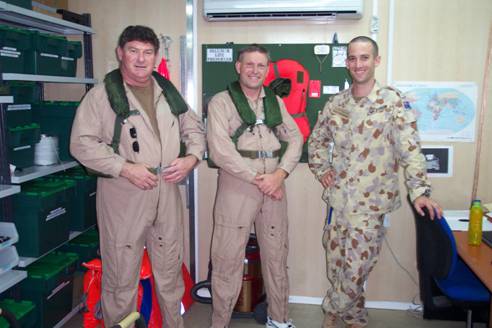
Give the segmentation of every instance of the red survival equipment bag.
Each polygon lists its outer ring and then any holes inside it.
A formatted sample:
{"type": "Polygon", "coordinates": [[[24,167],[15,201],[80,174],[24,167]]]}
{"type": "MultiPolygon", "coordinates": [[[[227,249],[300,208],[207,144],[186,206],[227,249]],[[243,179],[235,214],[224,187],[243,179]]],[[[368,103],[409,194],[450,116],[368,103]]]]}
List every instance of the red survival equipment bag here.
{"type": "MultiPolygon", "coordinates": [[[[100,259],[94,259],[82,265],[88,269],[84,276],[83,287],[84,291],[83,328],[91,328],[104,327],[100,302],[101,296],[102,262],[100,259]]],[[[150,260],[146,251],[144,251],[140,276],[140,281],[138,289],[138,293],[137,308],[144,318],[148,328],[162,328],[162,318],[154,285],[154,280],[152,274],[152,269],[150,260]]],[[[182,273],[185,289],[181,304],[181,314],[190,308],[193,301],[191,297],[191,289],[194,283],[184,263],[182,266],[182,273]]]]}

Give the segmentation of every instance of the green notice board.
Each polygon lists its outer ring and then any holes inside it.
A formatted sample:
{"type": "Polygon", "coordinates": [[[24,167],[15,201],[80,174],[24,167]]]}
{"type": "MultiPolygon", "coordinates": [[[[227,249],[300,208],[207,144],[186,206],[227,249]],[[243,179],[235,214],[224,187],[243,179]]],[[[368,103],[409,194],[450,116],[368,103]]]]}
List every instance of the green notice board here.
{"type": "MultiPolygon", "coordinates": [[[[297,61],[308,71],[310,83],[308,83],[306,112],[311,129],[316,122],[318,114],[330,96],[344,89],[347,84],[352,83],[345,66],[346,44],[325,44],[324,48],[318,50],[320,54],[316,55],[314,48],[320,44],[262,44],[269,52],[273,62],[283,59],[292,59],[297,61]],[[319,84],[319,96],[313,96],[316,92],[310,89],[312,84],[319,84]]],[[[225,44],[202,44],[202,93],[203,113],[206,118],[208,101],[218,92],[224,90],[230,82],[238,79],[234,66],[238,50],[248,45],[228,43],[225,44]]],[[[306,144],[301,161],[307,162],[306,144]]]]}

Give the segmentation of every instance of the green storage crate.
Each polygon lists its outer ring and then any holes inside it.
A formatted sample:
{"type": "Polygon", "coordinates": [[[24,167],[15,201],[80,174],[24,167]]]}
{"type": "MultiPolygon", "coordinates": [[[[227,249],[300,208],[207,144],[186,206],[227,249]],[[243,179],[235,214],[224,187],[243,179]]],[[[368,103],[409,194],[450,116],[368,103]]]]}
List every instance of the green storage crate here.
{"type": "Polygon", "coordinates": [[[61,57],[61,70],[60,75],[70,77],[76,77],[77,61],[82,55],[82,43],[79,41],[67,41],[66,54],[61,57]]]}
{"type": "Polygon", "coordinates": [[[3,95],[13,96],[14,104],[28,104],[37,103],[41,101],[42,97],[42,89],[40,84],[35,82],[25,81],[6,81],[0,84],[0,94],[3,95]]]}
{"type": "Polygon", "coordinates": [[[6,126],[9,128],[16,128],[14,127],[29,125],[33,123],[32,106],[29,104],[8,104],[6,111],[6,126]]]}
{"type": "Polygon", "coordinates": [[[34,145],[21,145],[17,147],[8,148],[8,154],[9,164],[15,165],[17,169],[23,169],[34,165],[34,145]]]}
{"type": "MultiPolygon", "coordinates": [[[[18,301],[11,299],[5,299],[0,302],[0,307],[9,311],[13,313],[18,322],[20,327],[25,328],[32,328],[36,327],[36,317],[35,306],[33,302],[24,300],[18,301]]],[[[4,318],[0,318],[0,328],[9,328],[10,326],[4,318]]]]}
{"type": "Polygon", "coordinates": [[[13,195],[13,204],[15,216],[15,223],[20,237],[19,241],[16,245],[19,255],[27,257],[37,257],[48,252],[66,242],[69,237],[69,223],[71,214],[69,210],[74,196],[74,188],[75,184],[72,180],[50,179],[38,179],[23,185],[20,193],[13,195]]]}
{"type": "Polygon", "coordinates": [[[18,147],[22,145],[33,145],[40,141],[40,128],[39,124],[35,123],[30,123],[32,124],[21,126],[14,127],[10,127],[6,130],[8,131],[7,136],[7,146],[11,148],[18,147]]]}
{"type": "Polygon", "coordinates": [[[74,196],[71,212],[72,213],[69,227],[71,231],[83,231],[96,224],[96,200],[97,178],[93,176],[88,175],[82,167],[76,167],[69,170],[62,172],[56,174],[56,178],[66,179],[75,182],[75,187],[74,196]]]}
{"type": "Polygon", "coordinates": [[[66,53],[67,41],[65,37],[45,33],[35,32],[33,35],[33,43],[35,51],[34,69],[34,73],[40,75],[47,75],[56,76],[61,75],[61,57],[66,53]]]}
{"type": "Polygon", "coordinates": [[[7,73],[34,74],[34,50],[32,42],[32,32],[28,30],[10,27],[4,25],[0,25],[0,71],[7,73]]]}
{"type": "Polygon", "coordinates": [[[73,275],[75,271],[78,258],[77,254],[58,252],[53,252],[27,267],[28,277],[20,283],[21,293],[22,297],[33,301],[36,305],[37,327],[44,328],[50,328],[54,326],[72,310],[73,280],[73,275]]]}
{"type": "Polygon", "coordinates": [[[62,246],[61,251],[73,253],[76,253],[79,257],[77,268],[80,271],[85,271],[82,266],[82,263],[91,261],[96,258],[100,258],[99,251],[99,238],[98,231],[94,228],[87,231],[70,241],[66,244],[62,246]]]}
{"type": "Polygon", "coordinates": [[[28,9],[32,9],[32,0],[3,0],[7,3],[21,7],[28,9]]]}
{"type": "Polygon", "coordinates": [[[72,125],[79,102],[48,101],[33,105],[33,113],[34,121],[40,124],[41,128],[41,133],[58,137],[59,153],[59,157],[61,161],[71,161],[75,160],[70,154],[69,148],[70,142],[70,137],[72,125]]]}

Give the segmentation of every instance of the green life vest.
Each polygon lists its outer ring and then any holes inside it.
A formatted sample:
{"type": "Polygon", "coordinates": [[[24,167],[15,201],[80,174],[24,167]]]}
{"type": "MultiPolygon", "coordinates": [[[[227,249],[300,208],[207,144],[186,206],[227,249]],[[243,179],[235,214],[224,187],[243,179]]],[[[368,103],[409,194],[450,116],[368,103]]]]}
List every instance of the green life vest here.
{"type": "MultiPolygon", "coordinates": [[[[251,108],[245,95],[241,88],[239,81],[235,81],[228,85],[227,90],[235,106],[242,121],[242,124],[236,130],[231,137],[231,139],[237,150],[237,145],[239,138],[248,128],[252,128],[256,124],[257,120],[255,112],[251,108]]],[[[276,126],[277,126],[283,122],[276,94],[269,87],[264,87],[265,96],[263,99],[263,105],[265,117],[264,124],[274,131],[276,126]]],[[[207,160],[208,166],[212,168],[218,168],[216,164],[208,156],[207,160]]],[[[287,145],[285,142],[281,142],[281,149],[280,151],[281,155],[284,153],[287,145]]]]}
{"type": "MultiPolygon", "coordinates": [[[[129,116],[140,114],[137,110],[131,110],[123,83],[123,79],[119,68],[107,73],[104,79],[105,88],[111,108],[115,112],[116,116],[114,124],[114,130],[111,144],[110,145],[116,154],[119,154],[119,146],[121,138],[122,125],[129,116]]],[[[172,83],[154,71],[152,75],[161,89],[164,96],[170,107],[172,113],[177,117],[188,110],[188,106],[182,97],[172,83]]],[[[111,176],[88,168],[86,168],[89,174],[106,178],[111,178],[111,176]]],[[[184,156],[186,152],[185,144],[180,143],[180,157],[184,156]]]]}
{"type": "MultiPolygon", "coordinates": [[[[237,143],[239,138],[247,128],[253,127],[256,123],[257,118],[255,113],[250,106],[247,99],[242,90],[238,81],[235,81],[227,87],[228,92],[235,106],[242,121],[241,125],[234,133],[231,138],[237,149],[237,143]]],[[[265,117],[264,124],[268,126],[270,129],[274,129],[278,125],[282,123],[282,118],[279,105],[275,93],[267,87],[264,87],[265,96],[263,99],[263,105],[265,117]]]]}
{"type": "MultiPolygon", "coordinates": [[[[119,69],[116,69],[105,75],[104,83],[109,102],[116,115],[116,118],[114,124],[114,131],[112,141],[110,145],[116,154],[119,154],[119,146],[120,142],[122,125],[126,119],[130,116],[139,114],[137,110],[130,110],[129,103],[123,83],[123,79],[119,69]]],[[[173,84],[158,73],[153,70],[152,75],[161,89],[164,96],[170,107],[172,113],[177,117],[188,110],[188,106],[173,84]]],[[[180,149],[184,149],[182,145],[180,149]]]]}

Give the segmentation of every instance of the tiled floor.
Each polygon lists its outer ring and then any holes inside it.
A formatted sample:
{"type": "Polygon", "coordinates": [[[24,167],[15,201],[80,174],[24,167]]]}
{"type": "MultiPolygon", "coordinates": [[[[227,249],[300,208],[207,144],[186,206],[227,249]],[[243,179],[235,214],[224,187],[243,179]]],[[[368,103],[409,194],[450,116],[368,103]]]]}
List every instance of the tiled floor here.
{"type": "MultiPolygon", "coordinates": [[[[369,310],[370,316],[370,321],[369,328],[460,328],[465,327],[465,322],[435,321],[424,320],[417,314],[405,311],[379,310],[369,310]]],[[[319,306],[312,305],[290,304],[290,313],[297,328],[321,328],[322,314],[319,306]]],[[[184,315],[185,325],[186,328],[208,328],[210,323],[211,306],[202,304],[194,304],[191,309],[184,315]]],[[[230,324],[230,328],[258,328],[263,326],[258,324],[252,319],[233,319],[230,324]]],[[[82,315],[77,315],[68,323],[63,328],[78,328],[82,327],[82,315]]],[[[475,328],[485,328],[485,324],[475,324],[475,328]]]]}

